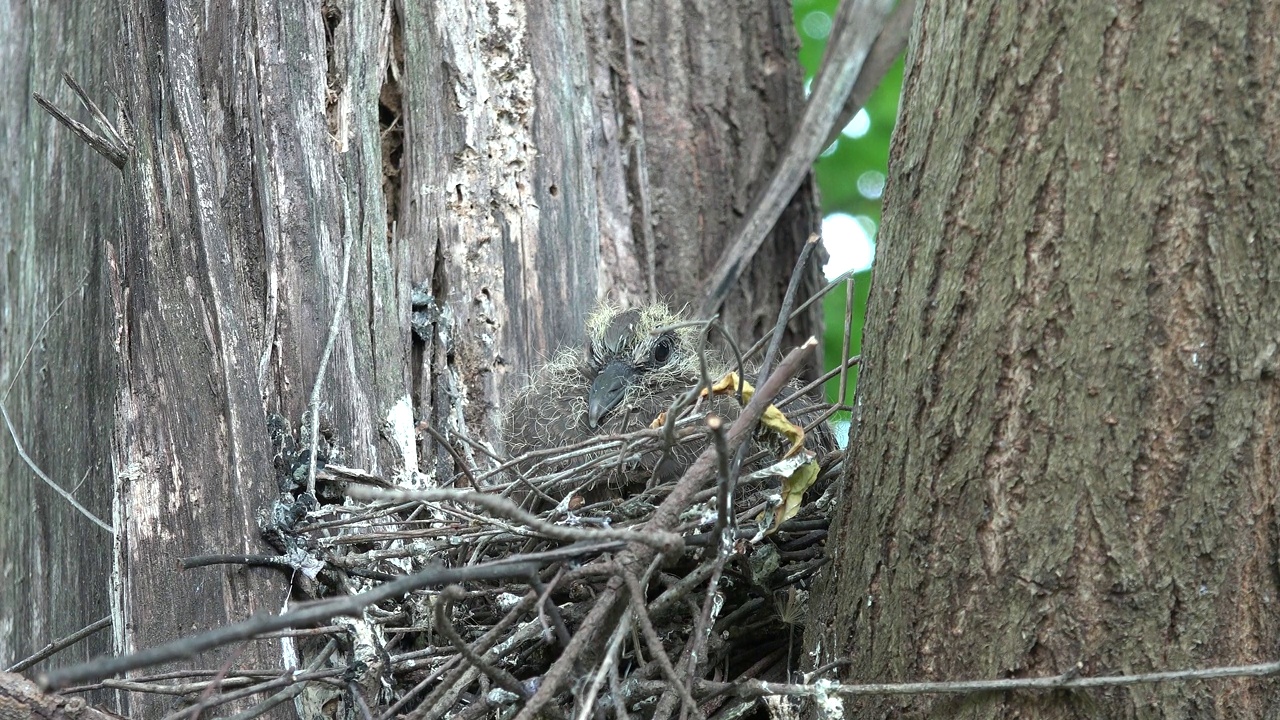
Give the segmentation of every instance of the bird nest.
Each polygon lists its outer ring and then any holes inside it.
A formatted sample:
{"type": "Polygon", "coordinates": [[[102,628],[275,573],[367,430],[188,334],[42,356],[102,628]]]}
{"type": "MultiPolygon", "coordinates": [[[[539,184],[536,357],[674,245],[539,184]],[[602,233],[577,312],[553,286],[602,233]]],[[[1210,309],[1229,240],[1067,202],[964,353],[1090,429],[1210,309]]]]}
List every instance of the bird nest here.
{"type": "MultiPolygon", "coordinates": [[[[574,406],[588,430],[573,442],[521,443],[506,422],[506,439],[520,456],[504,459],[476,440],[419,423],[416,430],[452,456],[457,475],[442,482],[419,472],[412,456],[394,478],[347,466],[313,414],[296,436],[280,416],[269,421],[281,498],[258,519],[263,534],[279,556],[216,555],[183,559],[184,568],[230,563],[273,566],[288,571],[296,597],[314,600],[277,615],[266,614],[126,656],[106,657],[38,675],[39,689],[77,692],[104,688],[188,698],[168,719],[194,718],[232,701],[257,700],[241,717],[254,717],[288,701],[307,718],[559,718],[563,717],[730,718],[746,715],[763,699],[775,715],[788,705],[779,692],[823,699],[824,683],[778,686],[798,678],[801,630],[811,583],[822,564],[833,481],[843,460],[826,423],[837,407],[813,402],[808,393],[850,366],[846,325],[845,364],[802,388],[794,380],[816,341],[791,351],[771,374],[766,367],[753,374],[760,386],[711,378],[704,334],[692,361],[693,335],[644,326],[634,332],[625,311],[602,324],[595,350],[608,383],[590,380],[596,411],[557,395],[555,408],[574,406]],[[225,668],[201,679],[202,670],[108,678],[254,638],[282,638],[298,666],[282,675],[225,668]],[[652,382],[651,369],[697,368],[698,379],[647,427],[626,432],[616,413],[650,414],[653,393],[624,392],[612,381],[652,382]]],[[[101,622],[19,664],[24,668],[102,626],[101,622]]],[[[14,677],[0,675],[0,698],[14,677]]],[[[407,455],[419,444],[399,436],[407,455]]],[[[817,679],[827,668],[818,668],[800,680],[817,679]]],[[[529,409],[525,394],[510,405],[529,409]]]]}
{"type": "MultiPolygon", "coordinates": [[[[334,702],[367,709],[370,717],[580,717],[586,707],[618,717],[733,717],[750,710],[763,691],[749,680],[790,681],[798,667],[800,632],[811,581],[823,563],[831,483],[843,454],[833,447],[820,448],[813,460],[817,480],[788,496],[777,471],[749,472],[772,462],[759,439],[759,418],[773,406],[821,431],[832,409],[814,405],[806,391],[787,381],[800,368],[804,352],[797,348],[734,418],[717,418],[703,402],[672,416],[666,426],[598,436],[566,447],[539,448],[505,462],[476,441],[418,426],[451,453],[462,469],[453,488],[432,487],[419,473],[389,479],[338,464],[321,442],[316,486],[319,507],[276,508],[268,533],[286,556],[317,559],[303,578],[305,595],[361,597],[360,611],[329,626],[333,635],[305,639],[304,654],[347,669],[347,685],[312,684],[298,700],[320,716],[333,717],[334,702]],[[681,473],[621,491],[612,479],[650,465],[645,459],[685,452],[681,473]],[[488,459],[488,469],[466,466],[463,449],[488,459]]],[[[306,453],[277,431],[277,461],[284,485],[306,471],[306,453]]]]}

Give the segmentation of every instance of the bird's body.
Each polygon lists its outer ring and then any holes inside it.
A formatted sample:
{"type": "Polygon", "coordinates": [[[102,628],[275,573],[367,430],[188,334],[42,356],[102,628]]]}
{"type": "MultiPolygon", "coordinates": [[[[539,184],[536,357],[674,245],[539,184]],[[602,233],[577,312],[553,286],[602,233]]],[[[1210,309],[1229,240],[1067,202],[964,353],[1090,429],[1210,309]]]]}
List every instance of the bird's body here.
{"type": "MultiPolygon", "coordinates": [[[[602,305],[588,319],[586,348],[564,348],[532,376],[530,383],[511,400],[504,423],[504,439],[513,457],[534,451],[575,445],[590,439],[617,436],[651,426],[680,397],[687,397],[700,379],[698,328],[685,324],[663,304],[652,304],[629,311],[602,305]]],[[[603,484],[588,477],[603,477],[618,494],[629,494],[655,480],[675,479],[692,462],[703,445],[664,447],[660,437],[641,441],[651,448],[629,453],[617,447],[576,456],[559,464],[564,467],[585,462],[609,467],[601,473],[586,473],[565,479],[567,483],[603,484]]],[[[715,396],[699,400],[694,409],[696,415],[715,413],[731,423],[740,410],[733,396],[715,396]]],[[[732,368],[717,351],[708,347],[701,350],[707,376],[714,382],[732,368]]]]}

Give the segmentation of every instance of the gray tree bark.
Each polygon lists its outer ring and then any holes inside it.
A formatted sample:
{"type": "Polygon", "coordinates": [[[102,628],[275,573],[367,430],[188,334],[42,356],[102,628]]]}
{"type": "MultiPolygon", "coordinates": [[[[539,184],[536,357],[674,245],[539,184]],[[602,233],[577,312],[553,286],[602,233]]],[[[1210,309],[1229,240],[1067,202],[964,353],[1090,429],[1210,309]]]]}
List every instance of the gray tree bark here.
{"type": "MultiPolygon", "coordinates": [[[[924,1],[916,17],[870,305],[859,394],[861,414],[831,541],[833,561],[815,598],[806,642],[819,663],[847,657],[846,682],[921,681],[1051,676],[1077,668],[1088,676],[1275,661],[1280,628],[1277,525],[1280,301],[1280,257],[1273,247],[1280,221],[1280,92],[1277,88],[1276,6],[1270,3],[986,2],[956,4],[924,1]]],[[[864,699],[845,703],[848,717],[1274,717],[1280,710],[1276,680],[1231,680],[1080,691],[864,699]]]]}
{"type": "MultiPolygon", "coordinates": [[[[12,9],[0,45],[4,63],[0,117],[4,135],[3,357],[0,373],[17,436],[41,469],[114,530],[105,532],[36,479],[7,439],[0,443],[0,665],[110,613],[115,629],[60,654],[52,665],[143,648],[284,604],[289,578],[271,571],[218,567],[179,572],[177,558],[208,553],[271,553],[259,538],[258,519],[277,495],[267,421],[272,413],[302,424],[331,332],[335,340],[319,390],[322,423],[345,463],[388,475],[415,466],[441,482],[458,472],[449,453],[413,433],[415,422],[492,441],[504,394],[561,341],[580,336],[582,320],[598,298],[688,302],[781,148],[803,101],[788,4],[573,2],[286,2],[36,4],[12,9]],[[30,102],[34,90],[87,121],[58,79],[66,71],[103,106],[131,145],[121,172],[30,102]]],[[[731,329],[750,337],[772,322],[794,257],[817,221],[812,195],[800,194],[725,315],[731,329]]],[[[237,667],[279,668],[280,647],[264,640],[236,655],[237,667]]],[[[169,702],[127,695],[121,710],[138,718],[162,714],[169,702]]],[[[802,319],[796,334],[813,332],[817,314],[802,319]]],[[[195,661],[216,668],[229,651],[195,661]]]]}

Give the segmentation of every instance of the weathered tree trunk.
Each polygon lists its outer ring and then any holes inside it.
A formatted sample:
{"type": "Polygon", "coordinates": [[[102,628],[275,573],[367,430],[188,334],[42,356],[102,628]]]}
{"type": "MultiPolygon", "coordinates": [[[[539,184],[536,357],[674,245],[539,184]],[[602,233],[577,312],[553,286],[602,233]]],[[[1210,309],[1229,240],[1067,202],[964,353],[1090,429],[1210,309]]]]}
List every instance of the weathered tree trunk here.
{"type": "MultiPolygon", "coordinates": [[[[831,546],[834,556],[806,638],[819,663],[849,657],[845,682],[1048,677],[1077,667],[1087,676],[1274,661],[1280,618],[1277,542],[1280,296],[1280,257],[1274,246],[1280,219],[1280,91],[1277,87],[1276,6],[1266,3],[984,2],[958,10],[953,2],[923,2],[916,19],[870,305],[859,394],[861,413],[831,546]]],[[[1229,680],[1052,693],[869,699],[845,704],[849,717],[1271,717],[1280,711],[1275,680],[1229,680]]]]}
{"type": "MultiPolygon", "coordinates": [[[[582,319],[600,296],[633,303],[654,294],[687,303],[785,140],[803,99],[786,2],[754,7],[717,3],[540,2],[388,3],[353,2],[121,3],[105,14],[95,4],[35,5],[8,24],[0,127],[5,128],[4,262],[4,349],[0,381],[17,383],[6,403],[35,462],[114,529],[114,539],[37,482],[7,441],[0,443],[0,558],[0,665],[112,612],[115,651],[123,653],[282,606],[289,594],[287,575],[255,569],[176,570],[177,558],[208,553],[272,553],[259,538],[259,521],[277,495],[267,418],[274,413],[300,427],[333,330],[334,343],[319,388],[320,416],[342,462],[392,476],[409,466],[441,482],[457,472],[450,454],[413,434],[415,422],[492,441],[503,393],[553,347],[580,334],[582,319]],[[73,99],[57,80],[65,70],[103,105],[131,144],[121,173],[31,103],[33,89],[70,111],[73,99]],[[44,329],[42,324],[65,294],[81,285],[44,329]]],[[[817,221],[808,192],[799,197],[725,317],[743,335],[757,333],[776,312],[793,257],[817,221]]],[[[281,647],[265,640],[236,656],[237,667],[278,668],[281,647]]],[[[134,696],[124,711],[154,717],[169,704],[134,696]]],[[[101,636],[54,660],[59,664],[109,649],[101,636]]],[[[196,661],[209,668],[232,656],[228,652],[196,661]]]]}
{"type": "MultiPolygon", "coordinates": [[[[110,6],[77,4],[3,10],[9,19],[0,37],[0,153],[4,166],[0,187],[0,398],[28,455],[108,527],[112,522],[113,475],[111,458],[116,352],[108,247],[121,237],[121,182],[116,168],[56,123],[30,99],[31,91],[58,88],[64,71],[95,90],[111,79],[113,66],[105,53],[83,50],[117,45],[118,22],[110,6]]],[[[89,520],[45,485],[23,462],[5,428],[0,428],[0,571],[0,665],[7,667],[52,640],[69,634],[110,614],[108,581],[112,566],[112,533],[89,520]]],[[[101,633],[66,651],[61,662],[80,660],[112,649],[110,633],[101,633]]]]}

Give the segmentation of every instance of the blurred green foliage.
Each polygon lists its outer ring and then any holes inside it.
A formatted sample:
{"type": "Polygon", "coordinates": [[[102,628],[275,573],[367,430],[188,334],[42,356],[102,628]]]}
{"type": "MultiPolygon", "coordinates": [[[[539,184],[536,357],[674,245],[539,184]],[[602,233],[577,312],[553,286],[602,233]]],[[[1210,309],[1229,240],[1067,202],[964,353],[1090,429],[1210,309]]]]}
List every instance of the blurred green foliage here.
{"type": "MultiPolygon", "coordinates": [[[[903,66],[900,58],[867,103],[864,114],[857,117],[814,165],[820,193],[823,217],[843,212],[857,218],[874,239],[881,217],[881,194],[887,172],[889,143],[897,113],[903,66]]],[[[805,69],[807,88],[823,57],[838,2],[834,0],[793,0],[794,17],[801,44],[799,59],[805,69]]],[[[826,368],[833,368],[841,363],[844,343],[847,288],[838,288],[829,293],[824,302],[826,329],[824,340],[826,368]]],[[[853,310],[849,329],[849,351],[852,356],[860,353],[862,329],[870,283],[870,271],[853,274],[853,310]]],[[[852,404],[857,367],[850,369],[845,403],[852,404]]],[[[838,378],[827,383],[826,391],[831,401],[838,400],[840,388],[838,378]]]]}

